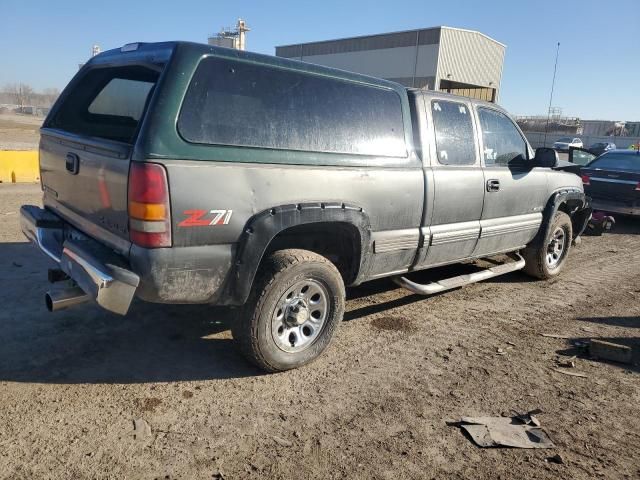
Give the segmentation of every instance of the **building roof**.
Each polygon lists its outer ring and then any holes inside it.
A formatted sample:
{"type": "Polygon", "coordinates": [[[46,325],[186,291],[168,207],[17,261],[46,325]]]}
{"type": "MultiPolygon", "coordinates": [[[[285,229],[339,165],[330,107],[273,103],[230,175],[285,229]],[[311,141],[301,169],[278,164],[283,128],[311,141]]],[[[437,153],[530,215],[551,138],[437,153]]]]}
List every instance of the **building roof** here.
{"type": "MultiPolygon", "coordinates": [[[[354,40],[362,40],[399,35],[414,34],[422,32],[437,32],[437,36],[439,41],[439,34],[441,29],[457,30],[458,31],[471,33],[480,35],[493,42],[506,48],[506,45],[479,31],[445,26],[438,26],[434,27],[429,27],[420,29],[416,29],[366,35],[325,40],[275,46],[278,48],[305,46],[328,43],[326,42],[340,42],[354,40]]],[[[411,44],[415,46],[415,41],[411,44]]],[[[439,43],[437,41],[430,43],[439,43]]]]}

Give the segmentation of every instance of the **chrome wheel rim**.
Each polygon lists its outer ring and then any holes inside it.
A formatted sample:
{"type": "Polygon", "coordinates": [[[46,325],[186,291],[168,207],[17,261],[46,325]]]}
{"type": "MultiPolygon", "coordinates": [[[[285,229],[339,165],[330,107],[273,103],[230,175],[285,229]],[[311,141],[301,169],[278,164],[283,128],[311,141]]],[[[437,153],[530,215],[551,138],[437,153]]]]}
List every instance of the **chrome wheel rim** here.
{"type": "Polygon", "coordinates": [[[304,350],[312,345],[321,333],[329,313],[329,295],[325,286],[313,279],[307,279],[295,283],[280,297],[272,314],[271,329],[273,340],[280,349],[288,353],[296,353],[304,350]]]}
{"type": "Polygon", "coordinates": [[[564,230],[562,227],[558,227],[553,233],[549,242],[546,255],[547,265],[551,268],[556,268],[562,259],[566,248],[566,235],[564,230]]]}

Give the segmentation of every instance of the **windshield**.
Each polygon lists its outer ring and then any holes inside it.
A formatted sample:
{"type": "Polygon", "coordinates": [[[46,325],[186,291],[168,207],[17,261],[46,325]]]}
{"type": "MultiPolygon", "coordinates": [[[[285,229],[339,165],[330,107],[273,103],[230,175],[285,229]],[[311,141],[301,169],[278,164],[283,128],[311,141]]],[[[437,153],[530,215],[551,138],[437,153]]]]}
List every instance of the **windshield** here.
{"type": "Polygon", "coordinates": [[[588,166],[589,168],[620,171],[636,172],[640,172],[640,155],[634,153],[630,154],[622,153],[606,153],[592,161],[588,166]]]}

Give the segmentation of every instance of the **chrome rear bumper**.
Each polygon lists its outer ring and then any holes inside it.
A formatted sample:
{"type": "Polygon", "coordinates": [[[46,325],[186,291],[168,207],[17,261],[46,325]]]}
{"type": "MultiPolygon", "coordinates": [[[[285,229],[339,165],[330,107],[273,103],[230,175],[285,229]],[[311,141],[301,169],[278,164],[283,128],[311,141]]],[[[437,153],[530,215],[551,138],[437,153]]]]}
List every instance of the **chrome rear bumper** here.
{"type": "Polygon", "coordinates": [[[21,228],[26,237],[51,259],[58,264],[60,269],[65,273],[92,299],[107,310],[122,315],[127,313],[140,281],[139,276],[129,270],[122,259],[99,244],[75,230],[52,212],[30,205],[23,205],[21,209],[21,228]]]}

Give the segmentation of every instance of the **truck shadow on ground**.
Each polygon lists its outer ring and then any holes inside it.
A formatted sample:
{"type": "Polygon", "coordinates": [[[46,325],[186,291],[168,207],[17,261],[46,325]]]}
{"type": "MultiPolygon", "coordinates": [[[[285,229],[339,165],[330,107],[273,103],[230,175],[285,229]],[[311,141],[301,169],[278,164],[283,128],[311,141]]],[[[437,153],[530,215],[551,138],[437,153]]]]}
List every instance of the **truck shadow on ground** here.
{"type": "MultiPolygon", "coordinates": [[[[613,213],[611,214],[614,218],[616,223],[611,230],[605,231],[602,235],[604,236],[612,234],[616,235],[620,234],[625,235],[636,235],[640,234],[640,218],[621,215],[613,213]]],[[[585,231],[585,236],[598,236],[592,234],[590,228],[585,231]]]]}
{"type": "MultiPolygon", "coordinates": [[[[3,328],[0,333],[0,381],[47,383],[132,383],[190,381],[233,378],[260,375],[260,371],[245,361],[234,345],[229,329],[235,312],[231,309],[201,306],[157,305],[135,302],[127,316],[123,317],[111,314],[91,304],[53,313],[46,312],[43,299],[44,293],[50,286],[46,280],[46,269],[53,266],[28,243],[1,243],[0,251],[0,318],[3,328]]],[[[401,291],[390,279],[382,279],[348,290],[346,322],[432,298],[401,291]]],[[[476,264],[458,264],[410,274],[412,280],[421,283],[477,271],[476,264]]],[[[497,282],[524,282],[532,279],[517,272],[491,280],[497,282]]],[[[588,321],[612,322],[616,319],[592,319],[588,321]]],[[[617,319],[628,323],[634,319],[617,319]]]]}
{"type": "MultiPolygon", "coordinates": [[[[425,301],[460,290],[460,288],[444,291],[436,294],[425,296],[408,292],[395,284],[390,278],[385,278],[366,283],[362,285],[348,289],[347,294],[347,300],[357,300],[367,297],[373,297],[377,295],[386,294],[398,290],[402,296],[393,295],[391,299],[373,304],[355,308],[346,312],[344,317],[345,321],[355,320],[368,315],[375,314],[421,301],[425,301]]],[[[480,265],[473,263],[465,263],[448,265],[427,270],[412,272],[405,276],[416,283],[425,284],[446,278],[473,273],[480,271],[489,264],[480,265]]],[[[486,280],[482,283],[494,283],[531,282],[536,280],[520,272],[513,273],[486,280]]]]}
{"type": "Polygon", "coordinates": [[[259,375],[260,371],[248,363],[236,349],[229,330],[229,326],[233,313],[230,309],[198,306],[158,305],[135,301],[126,317],[111,314],[92,304],[85,304],[71,309],[50,313],[45,308],[43,295],[50,286],[46,280],[46,269],[53,265],[27,243],[1,243],[0,248],[0,322],[3,327],[0,331],[0,381],[47,383],[129,383],[191,381],[234,378],[259,375]]]}
{"type": "Polygon", "coordinates": [[[129,383],[191,381],[236,378],[259,375],[260,371],[249,364],[236,349],[229,330],[229,311],[210,308],[181,306],[158,306],[139,303],[135,305],[126,317],[111,315],[92,305],[81,306],[73,310],[48,313],[42,308],[36,316],[24,319],[47,323],[45,328],[37,327],[28,333],[22,328],[6,333],[2,337],[4,347],[0,353],[0,380],[43,383],[129,383]]]}
{"type": "Polygon", "coordinates": [[[603,325],[614,326],[618,326],[626,328],[640,328],[640,316],[625,316],[623,317],[582,317],[577,320],[583,321],[590,322],[603,325]]]}
{"type": "MultiPolygon", "coordinates": [[[[158,305],[135,301],[126,317],[111,314],[90,303],[53,313],[46,311],[43,294],[52,286],[46,281],[46,270],[54,265],[27,243],[2,243],[0,247],[0,305],[0,318],[3,328],[0,333],[0,381],[47,383],[132,383],[190,381],[234,378],[259,375],[261,371],[248,363],[237,350],[229,330],[235,314],[233,309],[205,306],[158,305]]],[[[399,289],[390,279],[382,279],[348,291],[349,301],[345,321],[354,320],[375,313],[431,298],[393,291],[399,289]],[[377,296],[391,300],[361,307],[357,299],[377,296]]],[[[475,271],[474,265],[454,265],[436,270],[410,274],[413,280],[420,282],[475,271]]]]}

